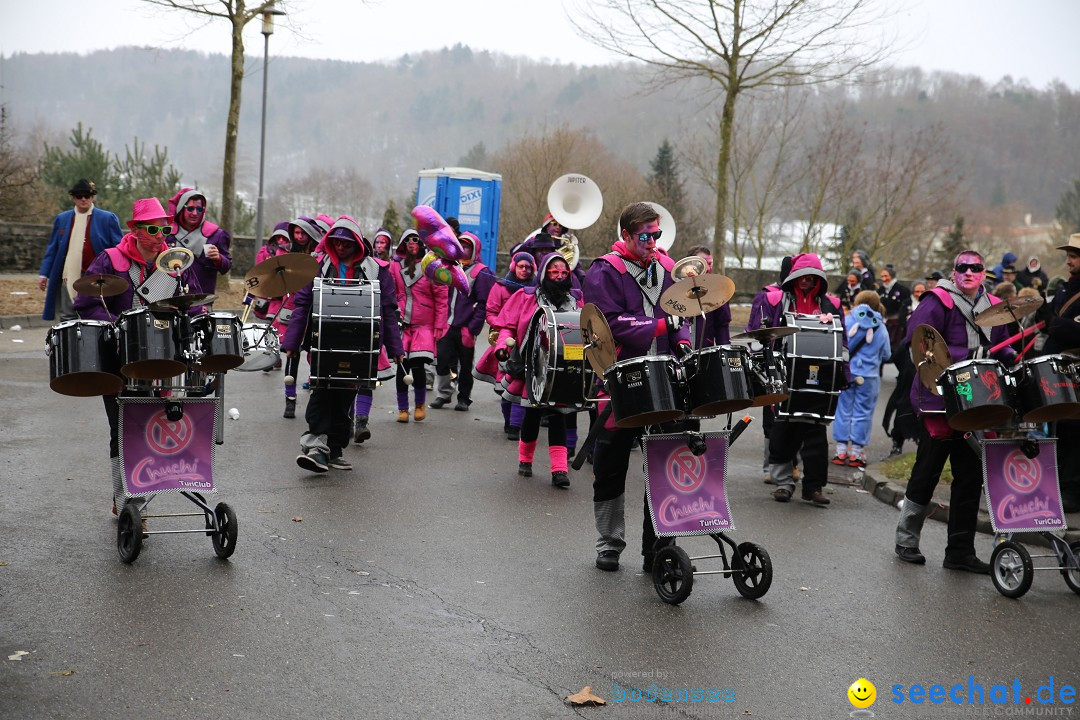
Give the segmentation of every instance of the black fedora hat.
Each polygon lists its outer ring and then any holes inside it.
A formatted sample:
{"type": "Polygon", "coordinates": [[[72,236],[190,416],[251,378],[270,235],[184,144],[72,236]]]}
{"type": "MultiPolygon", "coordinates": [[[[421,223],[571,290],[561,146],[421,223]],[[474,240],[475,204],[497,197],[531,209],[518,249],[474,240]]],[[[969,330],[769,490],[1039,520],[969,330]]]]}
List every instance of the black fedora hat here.
{"type": "Polygon", "coordinates": [[[80,194],[87,195],[96,195],[96,189],[95,184],[84,178],[80,178],[69,191],[69,194],[74,195],[80,194]]]}

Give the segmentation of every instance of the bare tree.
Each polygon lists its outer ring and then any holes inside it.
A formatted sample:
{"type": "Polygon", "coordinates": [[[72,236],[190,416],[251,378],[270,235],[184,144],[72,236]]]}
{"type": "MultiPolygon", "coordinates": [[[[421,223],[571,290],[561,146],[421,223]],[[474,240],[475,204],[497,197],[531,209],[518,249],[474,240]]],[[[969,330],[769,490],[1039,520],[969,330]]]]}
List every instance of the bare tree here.
{"type": "Polygon", "coordinates": [[[646,64],[657,71],[656,84],[674,79],[704,78],[715,85],[724,98],[720,115],[714,233],[714,246],[722,269],[728,204],[728,177],[737,98],[742,94],[766,87],[802,85],[851,77],[884,57],[884,45],[874,45],[867,27],[882,17],[871,0],[592,0],[580,10],[583,21],[574,23],[581,34],[599,46],[646,64]]]}
{"type": "Polygon", "coordinates": [[[231,230],[234,224],[234,207],[236,187],[236,157],[244,64],[244,53],[243,30],[247,24],[275,6],[275,0],[262,0],[250,6],[243,0],[142,0],[148,4],[203,16],[207,21],[224,20],[229,23],[231,30],[231,53],[230,96],[226,127],[223,167],[221,209],[220,221],[222,226],[231,230]]]}
{"type": "Polygon", "coordinates": [[[491,158],[493,169],[501,174],[503,179],[500,213],[500,249],[506,250],[524,240],[529,233],[538,228],[548,210],[546,197],[551,183],[562,175],[573,172],[586,175],[596,182],[603,192],[604,202],[602,215],[590,228],[576,232],[583,256],[589,257],[607,252],[617,237],[618,217],[623,207],[629,203],[645,199],[647,183],[641,172],[614,154],[590,134],[562,126],[537,133],[527,132],[518,140],[507,145],[491,158]]]}

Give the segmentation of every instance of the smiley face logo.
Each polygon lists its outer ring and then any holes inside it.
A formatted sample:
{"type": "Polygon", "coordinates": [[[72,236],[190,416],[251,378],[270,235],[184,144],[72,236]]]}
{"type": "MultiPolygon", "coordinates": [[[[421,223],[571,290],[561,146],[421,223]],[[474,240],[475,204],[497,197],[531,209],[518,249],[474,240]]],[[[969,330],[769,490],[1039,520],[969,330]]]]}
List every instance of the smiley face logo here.
{"type": "Polygon", "coordinates": [[[876,688],[872,683],[864,678],[860,678],[849,687],[847,693],[848,699],[855,708],[862,709],[870,707],[876,701],[876,688]]]}

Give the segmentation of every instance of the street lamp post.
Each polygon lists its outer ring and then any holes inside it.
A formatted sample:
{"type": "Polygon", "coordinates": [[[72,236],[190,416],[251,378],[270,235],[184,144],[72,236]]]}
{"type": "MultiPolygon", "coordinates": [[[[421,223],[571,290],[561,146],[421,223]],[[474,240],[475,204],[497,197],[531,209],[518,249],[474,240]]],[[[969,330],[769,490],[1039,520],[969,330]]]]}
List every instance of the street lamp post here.
{"type": "Polygon", "coordinates": [[[263,241],[264,199],[264,181],[265,147],[267,96],[268,62],[269,40],[274,30],[274,16],[286,14],[283,10],[276,9],[272,4],[262,12],[262,27],[261,31],[264,37],[264,56],[260,148],[259,179],[256,226],[256,247],[261,246],[263,241]]]}

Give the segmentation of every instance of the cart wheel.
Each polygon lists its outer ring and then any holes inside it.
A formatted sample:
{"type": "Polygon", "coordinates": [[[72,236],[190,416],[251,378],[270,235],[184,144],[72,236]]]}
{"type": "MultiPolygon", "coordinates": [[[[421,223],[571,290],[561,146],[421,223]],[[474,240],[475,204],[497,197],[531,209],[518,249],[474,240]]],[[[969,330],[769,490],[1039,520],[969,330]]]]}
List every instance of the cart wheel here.
{"type": "Polygon", "coordinates": [[[662,548],[656,553],[653,563],[652,576],[656,592],[663,601],[670,604],[677,605],[684,601],[692,593],[693,579],[693,570],[689,556],[683,549],[675,545],[670,545],[662,548]]]}
{"type": "Polygon", "coordinates": [[[770,590],[773,574],[771,560],[766,550],[760,545],[750,542],[744,542],[739,544],[737,548],[739,556],[745,566],[745,571],[733,570],[732,579],[738,592],[744,597],[751,599],[757,599],[765,595],[770,590]]]}
{"type": "MultiPolygon", "coordinates": [[[[1061,571],[1069,588],[1080,595],[1080,567],[1074,567],[1072,568],[1063,568],[1061,571]]],[[[1080,541],[1075,541],[1069,545],[1079,564],[1080,562],[1080,541]]]]}
{"type": "Polygon", "coordinates": [[[218,526],[218,531],[212,534],[212,541],[215,553],[220,559],[227,559],[233,554],[238,536],[238,521],[234,512],[228,504],[221,502],[214,508],[218,526]]]}
{"type": "Polygon", "coordinates": [[[991,558],[991,576],[995,587],[1003,595],[1010,598],[1018,598],[1024,595],[1030,588],[1033,580],[1034,570],[1029,552],[1020,544],[1010,541],[1006,541],[997,545],[993,551],[991,558]]]}
{"type": "Polygon", "coordinates": [[[117,538],[117,547],[120,558],[123,562],[129,564],[135,561],[141,551],[143,537],[141,517],[138,508],[132,503],[127,503],[118,517],[117,538]]]}

